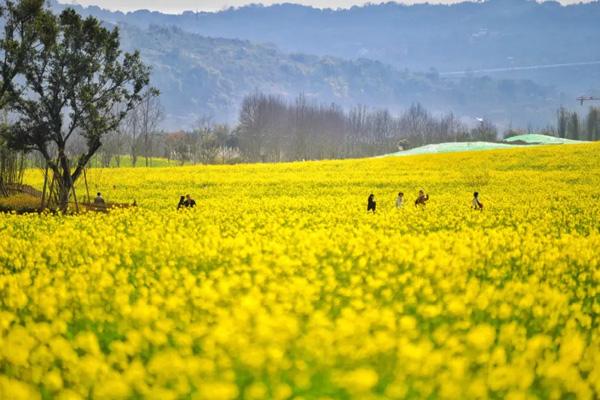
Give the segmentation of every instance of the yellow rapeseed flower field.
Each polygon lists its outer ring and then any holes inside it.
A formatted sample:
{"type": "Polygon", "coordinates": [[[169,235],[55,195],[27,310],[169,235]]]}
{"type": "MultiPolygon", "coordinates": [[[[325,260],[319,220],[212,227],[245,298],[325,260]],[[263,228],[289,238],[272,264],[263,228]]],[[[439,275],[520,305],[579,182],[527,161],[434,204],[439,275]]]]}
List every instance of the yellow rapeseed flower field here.
{"type": "MultiPolygon", "coordinates": [[[[139,203],[137,209],[74,216],[0,215],[0,399],[388,399],[421,398],[593,399],[600,397],[600,144],[588,144],[416,157],[260,165],[94,170],[89,174],[93,191],[100,190],[108,200],[139,203]],[[178,196],[189,193],[198,201],[196,209],[176,211],[178,196]],[[421,187],[432,197],[425,210],[412,206],[421,187]],[[480,191],[484,212],[470,210],[473,191],[480,191]],[[377,214],[366,213],[367,195],[376,194],[377,214]],[[394,202],[399,190],[407,196],[403,209],[396,209],[394,202]]],[[[41,187],[40,171],[28,171],[27,181],[41,187]]]]}

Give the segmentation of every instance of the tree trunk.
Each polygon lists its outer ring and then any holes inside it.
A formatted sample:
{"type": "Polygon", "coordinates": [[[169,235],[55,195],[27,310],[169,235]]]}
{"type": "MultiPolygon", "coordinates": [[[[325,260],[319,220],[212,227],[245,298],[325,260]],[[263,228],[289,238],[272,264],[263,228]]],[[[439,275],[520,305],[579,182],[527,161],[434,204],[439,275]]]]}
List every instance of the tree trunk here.
{"type": "Polygon", "coordinates": [[[59,180],[58,191],[58,200],[59,204],[58,205],[61,212],[66,213],[68,209],[68,206],[71,188],[68,182],[63,181],[63,177],[59,180]]]}
{"type": "Polygon", "coordinates": [[[144,144],[145,162],[145,167],[147,168],[149,165],[148,146],[147,137],[145,137],[144,140],[144,144]]]}
{"type": "Polygon", "coordinates": [[[60,177],[59,182],[59,190],[58,194],[59,202],[59,206],[60,210],[64,213],[68,210],[68,204],[71,191],[73,188],[73,180],[71,176],[71,169],[69,163],[69,161],[66,156],[63,149],[59,149],[59,166],[60,170],[58,176],[60,177]]]}
{"type": "Polygon", "coordinates": [[[77,162],[74,168],[74,173],[71,172],[71,166],[65,152],[64,147],[58,149],[58,163],[54,163],[50,158],[47,152],[42,152],[48,164],[52,169],[57,180],[58,186],[58,204],[59,208],[63,213],[67,212],[71,193],[72,191],[74,195],[74,184],[83,172],[86,166],[97,151],[102,146],[99,140],[91,145],[86,154],[82,155],[77,162]]]}

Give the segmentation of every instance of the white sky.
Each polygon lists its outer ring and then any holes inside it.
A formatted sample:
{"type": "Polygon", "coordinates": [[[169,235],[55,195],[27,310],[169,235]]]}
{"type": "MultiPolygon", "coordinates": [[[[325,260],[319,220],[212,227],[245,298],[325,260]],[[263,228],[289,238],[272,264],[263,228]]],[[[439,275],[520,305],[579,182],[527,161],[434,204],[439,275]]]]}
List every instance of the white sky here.
{"type": "MultiPolygon", "coordinates": [[[[285,2],[281,0],[270,0],[264,1],[254,0],[58,0],[62,3],[67,4],[95,5],[112,10],[131,11],[141,9],[146,9],[159,11],[169,13],[180,13],[187,10],[196,11],[217,11],[232,6],[236,7],[252,3],[258,3],[266,5],[277,3],[285,2]]],[[[303,4],[321,8],[346,8],[356,5],[360,5],[370,2],[359,0],[309,0],[291,1],[287,2],[303,4]]],[[[397,2],[409,4],[416,3],[442,3],[447,4],[459,2],[463,0],[401,0],[397,2]]],[[[563,4],[573,4],[583,2],[588,2],[594,0],[559,0],[563,4]]],[[[378,3],[381,1],[375,0],[370,3],[378,3]]]]}

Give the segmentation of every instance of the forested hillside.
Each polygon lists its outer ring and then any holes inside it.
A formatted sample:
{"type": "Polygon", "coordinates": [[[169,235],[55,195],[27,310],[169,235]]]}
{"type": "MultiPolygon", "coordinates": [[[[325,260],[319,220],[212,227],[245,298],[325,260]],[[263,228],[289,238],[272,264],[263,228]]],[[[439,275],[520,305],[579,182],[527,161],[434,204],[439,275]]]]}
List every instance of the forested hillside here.
{"type": "Polygon", "coordinates": [[[337,58],[285,53],[272,46],[260,45],[246,41],[208,38],[185,32],[180,29],[153,26],[147,29],[121,25],[123,45],[128,49],[140,49],[143,57],[153,68],[153,81],[162,93],[161,99],[167,114],[166,125],[175,128],[188,126],[200,117],[210,117],[219,121],[235,121],[243,96],[258,91],[293,99],[301,92],[308,98],[325,104],[333,102],[345,107],[363,104],[373,108],[388,108],[393,112],[399,112],[415,102],[421,102],[435,112],[453,111],[462,115],[482,115],[499,122],[524,121],[530,116],[543,116],[537,120],[542,124],[554,110],[557,93],[528,81],[494,80],[484,77],[466,77],[450,80],[442,79],[436,74],[402,71],[376,61],[361,59],[351,61],[337,58]]]}
{"type": "MultiPolygon", "coordinates": [[[[336,56],[346,58],[368,57],[402,68],[425,70],[433,67],[442,72],[466,69],[590,61],[600,61],[600,41],[596,40],[600,34],[600,2],[565,6],[553,1],[538,2],[533,0],[489,0],[482,2],[467,2],[451,5],[420,4],[411,6],[392,3],[370,5],[337,10],[322,10],[294,4],[285,4],[266,7],[255,5],[213,13],[201,13],[187,12],[181,15],[171,15],[147,11],[128,13],[108,12],[95,7],[79,10],[113,23],[124,22],[142,27],[153,25],[177,26],[186,31],[214,37],[238,38],[265,43],[273,43],[285,51],[336,56]]],[[[599,69],[587,68],[584,72],[593,73],[596,79],[600,78],[599,69]]]]}
{"type": "MultiPolygon", "coordinates": [[[[95,7],[76,7],[79,13],[94,15],[109,23],[121,25],[124,46],[129,49],[140,48],[144,59],[154,67],[154,81],[163,94],[161,98],[166,110],[165,126],[172,128],[187,127],[200,117],[209,116],[218,121],[235,121],[243,95],[258,91],[293,99],[300,93],[323,104],[334,102],[346,108],[360,104],[375,108],[387,108],[394,113],[404,110],[413,103],[420,102],[434,113],[453,112],[465,118],[484,117],[502,126],[543,127],[554,119],[556,110],[560,105],[571,106],[579,94],[600,94],[600,65],[592,64],[556,68],[532,69],[502,72],[477,72],[481,68],[514,67],[600,60],[600,23],[600,6],[598,2],[565,7],[555,2],[539,3],[527,0],[493,0],[481,3],[463,3],[450,6],[381,4],[342,10],[321,10],[289,4],[268,7],[251,6],[214,13],[185,13],[181,15],[170,15],[146,11],[129,13],[111,12],[95,7]],[[462,74],[446,74],[462,70],[468,71],[462,74]]],[[[54,3],[57,10],[65,6],[54,3]]]]}

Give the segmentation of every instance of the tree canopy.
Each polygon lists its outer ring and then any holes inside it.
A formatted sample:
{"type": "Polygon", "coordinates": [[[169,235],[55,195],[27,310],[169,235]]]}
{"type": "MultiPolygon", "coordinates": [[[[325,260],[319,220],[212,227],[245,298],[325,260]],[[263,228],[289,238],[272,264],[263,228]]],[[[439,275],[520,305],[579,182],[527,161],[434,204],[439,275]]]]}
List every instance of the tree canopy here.
{"type": "Polygon", "coordinates": [[[30,16],[36,20],[19,42],[5,36],[1,43],[8,67],[2,69],[2,79],[5,86],[5,106],[16,119],[9,129],[4,130],[3,135],[11,148],[26,151],[39,151],[58,180],[61,208],[66,209],[74,184],[91,158],[101,146],[103,137],[116,129],[127,113],[141,101],[141,94],[149,84],[150,69],[142,62],[138,52],[123,53],[120,48],[118,28],[108,29],[93,17],[84,18],[71,9],[66,9],[58,17],[43,11],[36,12],[44,17],[30,16]],[[87,148],[78,154],[67,154],[67,144],[75,133],[85,138],[87,148]],[[15,43],[35,43],[28,50],[19,51],[15,43]]]}
{"type": "Polygon", "coordinates": [[[0,107],[4,107],[6,99],[5,95],[10,89],[15,77],[22,72],[26,62],[32,58],[35,53],[55,39],[55,32],[51,23],[52,14],[43,8],[44,0],[23,0],[18,2],[6,1],[0,4],[0,19],[2,23],[2,35],[0,39],[0,52],[1,56],[0,65],[0,107]]]}

